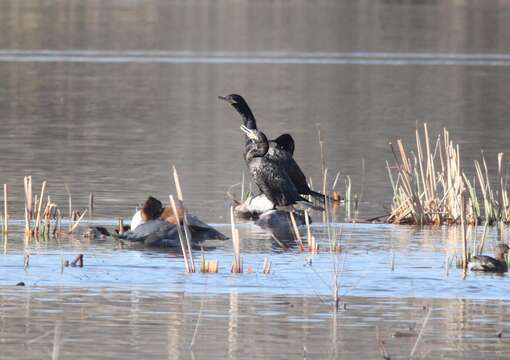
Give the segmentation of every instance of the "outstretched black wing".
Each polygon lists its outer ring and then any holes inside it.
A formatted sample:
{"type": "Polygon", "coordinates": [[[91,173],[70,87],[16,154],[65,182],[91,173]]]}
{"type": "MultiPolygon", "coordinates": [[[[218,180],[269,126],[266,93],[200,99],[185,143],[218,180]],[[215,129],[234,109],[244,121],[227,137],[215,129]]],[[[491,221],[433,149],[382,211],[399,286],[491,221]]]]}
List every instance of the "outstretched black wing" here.
{"type": "Polygon", "coordinates": [[[286,133],[284,133],[273,140],[279,147],[286,151],[291,155],[293,155],[295,147],[295,144],[293,139],[291,135],[286,133]]]}

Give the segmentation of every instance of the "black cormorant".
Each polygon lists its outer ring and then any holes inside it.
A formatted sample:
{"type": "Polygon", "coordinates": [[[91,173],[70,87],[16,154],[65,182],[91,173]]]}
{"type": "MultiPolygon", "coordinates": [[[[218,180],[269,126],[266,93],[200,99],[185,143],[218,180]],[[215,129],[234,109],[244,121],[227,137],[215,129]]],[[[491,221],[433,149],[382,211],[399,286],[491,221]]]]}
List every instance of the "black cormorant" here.
{"type": "Polygon", "coordinates": [[[275,206],[284,207],[300,202],[309,202],[301,196],[287,173],[278,163],[267,156],[269,148],[269,144],[266,135],[257,129],[250,129],[241,124],[241,129],[251,141],[246,143],[245,156],[245,160],[254,181],[261,191],[275,206]]]}
{"type": "MultiPolygon", "coordinates": [[[[306,177],[293,157],[295,145],[293,138],[290,134],[284,133],[275,139],[267,142],[269,145],[266,157],[276,163],[285,170],[300,195],[310,195],[320,201],[324,202],[325,195],[310,189],[307,182],[306,177]]],[[[247,129],[253,130],[257,130],[257,126],[255,118],[249,106],[242,96],[235,94],[231,94],[227,96],[219,96],[219,99],[226,101],[234,107],[239,112],[243,119],[244,125],[247,129]]],[[[249,146],[246,146],[244,155],[246,159],[246,152],[249,146]]],[[[250,140],[248,138],[247,145],[250,140]]]]}
{"type": "Polygon", "coordinates": [[[469,269],[474,271],[497,272],[507,272],[508,268],[505,256],[508,252],[510,248],[507,244],[498,244],[495,248],[495,258],[486,255],[482,255],[474,256],[468,265],[469,269]]]}

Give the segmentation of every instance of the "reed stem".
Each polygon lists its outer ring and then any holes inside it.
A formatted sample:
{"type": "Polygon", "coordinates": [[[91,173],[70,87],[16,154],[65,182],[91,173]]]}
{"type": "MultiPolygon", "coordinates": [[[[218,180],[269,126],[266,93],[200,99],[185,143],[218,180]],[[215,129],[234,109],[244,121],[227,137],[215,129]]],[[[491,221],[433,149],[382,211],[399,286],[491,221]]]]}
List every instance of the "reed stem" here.
{"type": "Polygon", "coordinates": [[[69,234],[73,233],[75,229],[79,226],[79,224],[86,214],[87,212],[87,210],[85,210],[80,216],[76,222],[72,225],[69,231],[69,234]]]}
{"type": "Polygon", "coordinates": [[[7,194],[8,192],[7,184],[4,184],[4,224],[3,222],[4,227],[3,231],[6,238],[7,238],[9,228],[8,223],[9,223],[8,204],[7,194]]]}
{"type": "Polygon", "coordinates": [[[291,222],[295,237],[295,240],[298,245],[300,249],[300,251],[304,251],[304,246],[302,241],[301,238],[294,215],[292,211],[290,211],[289,214],[291,221],[291,222]]]}
{"type": "MultiPolygon", "coordinates": [[[[191,235],[188,224],[186,207],[184,207],[184,203],[182,190],[177,170],[175,166],[173,166],[173,175],[177,193],[180,204],[183,209],[183,226],[189,254],[190,266],[191,272],[195,272],[195,265],[192,252],[191,241],[191,235]]],[[[175,213],[177,217],[178,217],[178,213],[175,213]]]]}
{"type": "Polygon", "coordinates": [[[35,227],[35,232],[37,235],[39,234],[41,217],[42,205],[44,197],[44,193],[46,186],[46,181],[43,181],[41,191],[38,202],[38,208],[35,227]]]}
{"type": "MultiPolygon", "coordinates": [[[[183,254],[185,265],[186,270],[188,273],[192,272],[191,269],[190,265],[188,261],[186,247],[184,237],[182,230],[181,225],[179,221],[177,221],[176,225],[180,242],[181,248],[183,254]]],[[[178,214],[176,205],[174,199],[172,195],[169,195],[170,203],[172,207],[173,213],[178,214]]]]}

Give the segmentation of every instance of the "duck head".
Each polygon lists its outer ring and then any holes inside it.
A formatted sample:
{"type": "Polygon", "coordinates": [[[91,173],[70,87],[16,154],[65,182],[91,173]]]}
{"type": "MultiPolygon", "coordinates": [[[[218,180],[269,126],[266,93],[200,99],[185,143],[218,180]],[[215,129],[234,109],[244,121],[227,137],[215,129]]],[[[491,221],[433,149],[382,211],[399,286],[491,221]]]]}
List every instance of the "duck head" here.
{"type": "Polygon", "coordinates": [[[151,196],[150,195],[144,204],[144,205],[141,211],[142,212],[142,216],[145,221],[148,221],[153,220],[159,218],[163,211],[163,207],[161,201],[151,196]]]}
{"type": "Polygon", "coordinates": [[[495,256],[498,260],[503,261],[505,260],[505,257],[508,253],[510,249],[510,247],[506,244],[502,243],[495,246],[495,256]]]}

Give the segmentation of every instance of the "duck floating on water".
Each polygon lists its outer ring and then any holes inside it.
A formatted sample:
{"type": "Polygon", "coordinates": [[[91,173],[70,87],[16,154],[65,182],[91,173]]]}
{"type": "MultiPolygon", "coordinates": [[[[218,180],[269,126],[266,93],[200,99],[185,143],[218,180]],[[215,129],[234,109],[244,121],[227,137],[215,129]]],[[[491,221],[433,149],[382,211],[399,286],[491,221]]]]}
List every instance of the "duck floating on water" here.
{"type": "MultiPolygon", "coordinates": [[[[176,225],[181,224],[183,220],[184,210],[182,207],[178,208],[176,215],[169,207],[163,207],[162,202],[151,196],[144,203],[144,207],[133,216],[134,222],[130,230],[121,234],[113,234],[114,237],[123,240],[138,243],[142,243],[147,246],[160,247],[180,247],[180,242],[176,225]]],[[[187,214],[188,225],[190,232],[192,245],[196,245],[206,240],[224,240],[228,239],[227,237],[212,227],[200,220],[195,216],[187,214]]]]}
{"type": "MultiPolygon", "coordinates": [[[[274,162],[280,168],[287,173],[290,180],[294,185],[300,195],[310,195],[315,199],[324,203],[325,195],[315,191],[311,190],[306,180],[306,177],[293,157],[295,142],[290,134],[284,133],[275,139],[268,141],[268,146],[266,158],[274,162]]],[[[219,99],[226,101],[236,109],[242,117],[244,127],[251,130],[258,130],[256,120],[250,108],[245,100],[241,95],[235,94],[231,94],[226,96],[219,96],[219,99]]],[[[249,149],[250,138],[246,133],[246,144],[244,154],[246,159],[246,153],[249,149]]]]}
{"type": "Polygon", "coordinates": [[[473,256],[472,260],[468,264],[468,268],[473,271],[494,272],[502,273],[508,271],[508,266],[506,260],[506,256],[510,249],[507,244],[498,244],[495,248],[495,258],[485,255],[481,255],[473,256]]]}
{"type": "Polygon", "coordinates": [[[143,207],[134,214],[131,221],[131,230],[135,230],[138,226],[151,220],[159,218],[168,222],[172,224],[176,224],[178,223],[182,224],[184,212],[184,209],[179,202],[176,203],[177,211],[177,216],[174,212],[172,208],[168,207],[163,207],[162,203],[157,199],[151,196],[149,196],[145,203],[143,207]]]}

